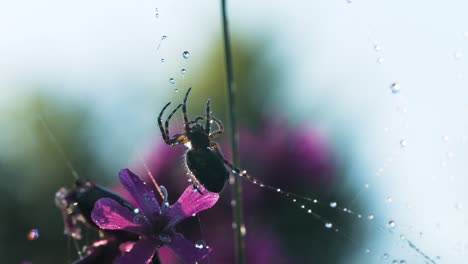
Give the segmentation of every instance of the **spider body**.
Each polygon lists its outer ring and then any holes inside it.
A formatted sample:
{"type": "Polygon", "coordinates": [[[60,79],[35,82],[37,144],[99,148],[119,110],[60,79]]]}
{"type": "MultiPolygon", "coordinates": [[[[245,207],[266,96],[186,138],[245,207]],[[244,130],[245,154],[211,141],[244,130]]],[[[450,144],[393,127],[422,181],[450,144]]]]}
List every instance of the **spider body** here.
{"type": "MultiPolygon", "coordinates": [[[[195,179],[196,183],[203,185],[204,188],[211,192],[220,193],[224,188],[225,184],[228,179],[230,174],[226,166],[226,161],[221,154],[216,143],[210,140],[218,136],[223,133],[224,129],[220,121],[211,116],[210,105],[210,100],[207,101],[205,118],[200,116],[191,121],[188,120],[186,105],[187,99],[191,89],[188,89],[183,102],[176,107],[168,117],[163,128],[162,117],[165,110],[170,104],[169,102],[162,110],[158,119],[158,124],[161,130],[162,136],[166,144],[173,146],[184,144],[188,147],[185,157],[187,167],[191,174],[195,179]],[[175,135],[171,137],[169,135],[169,121],[173,114],[181,107],[184,115],[184,121],[185,133],[175,135]],[[211,133],[211,126],[213,122],[218,126],[218,130],[211,133]],[[205,119],[205,125],[198,124],[205,119]]],[[[195,183],[193,187],[197,188],[195,183]]]]}

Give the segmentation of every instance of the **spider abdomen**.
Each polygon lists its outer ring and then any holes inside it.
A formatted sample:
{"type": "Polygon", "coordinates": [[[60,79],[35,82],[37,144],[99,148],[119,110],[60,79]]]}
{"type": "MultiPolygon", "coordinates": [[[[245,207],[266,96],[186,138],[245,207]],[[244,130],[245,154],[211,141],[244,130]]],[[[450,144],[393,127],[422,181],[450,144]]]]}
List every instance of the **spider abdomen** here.
{"type": "Polygon", "coordinates": [[[202,149],[191,149],[187,151],[186,156],[186,162],[187,166],[190,171],[200,184],[204,186],[208,191],[218,193],[222,191],[226,182],[229,177],[229,172],[225,166],[222,157],[220,158],[218,154],[214,151],[208,148],[204,148],[202,149]]]}

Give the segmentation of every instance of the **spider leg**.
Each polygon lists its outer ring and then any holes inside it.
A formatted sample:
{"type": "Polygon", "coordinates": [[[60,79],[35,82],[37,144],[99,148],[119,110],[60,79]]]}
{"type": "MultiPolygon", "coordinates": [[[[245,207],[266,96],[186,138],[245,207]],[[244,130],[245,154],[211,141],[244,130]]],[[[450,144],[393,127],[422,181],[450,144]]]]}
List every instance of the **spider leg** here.
{"type": "Polygon", "coordinates": [[[171,145],[172,146],[185,143],[188,141],[185,134],[177,134],[174,136],[170,138],[169,135],[169,122],[171,118],[182,105],[183,104],[180,104],[172,111],[168,117],[165,122],[164,129],[163,128],[162,121],[162,117],[163,113],[165,110],[170,104],[170,102],[164,106],[158,117],[158,125],[160,128],[163,139],[167,145],[171,145]]]}
{"type": "Polygon", "coordinates": [[[195,119],[189,122],[189,125],[198,123],[199,121],[204,119],[205,118],[201,116],[197,116],[195,119]]]}
{"type": "Polygon", "coordinates": [[[213,117],[210,118],[216,123],[218,127],[218,131],[209,134],[209,138],[210,140],[214,138],[219,136],[220,135],[224,132],[224,127],[221,122],[217,118],[213,117]]]}
{"type": "Polygon", "coordinates": [[[169,122],[172,117],[176,112],[182,105],[183,104],[179,104],[170,114],[167,119],[166,118],[164,129],[165,127],[165,133],[167,137],[167,139],[166,143],[168,144],[170,133],[169,135],[169,122]]]}
{"type": "Polygon", "coordinates": [[[206,116],[205,133],[209,135],[211,131],[211,114],[210,103],[210,99],[208,99],[206,105],[206,116]]]}
{"type": "Polygon", "coordinates": [[[186,105],[188,96],[192,88],[191,87],[188,89],[182,104],[182,109],[184,120],[185,128],[185,132],[188,133],[189,133],[190,128],[189,126],[189,122],[187,114],[187,107],[186,105]]]}
{"type": "Polygon", "coordinates": [[[163,127],[162,120],[162,116],[164,112],[171,103],[172,102],[170,102],[166,104],[161,111],[158,117],[158,125],[160,129],[162,137],[166,143],[168,139],[168,135],[165,132],[164,128],[163,127]]]}

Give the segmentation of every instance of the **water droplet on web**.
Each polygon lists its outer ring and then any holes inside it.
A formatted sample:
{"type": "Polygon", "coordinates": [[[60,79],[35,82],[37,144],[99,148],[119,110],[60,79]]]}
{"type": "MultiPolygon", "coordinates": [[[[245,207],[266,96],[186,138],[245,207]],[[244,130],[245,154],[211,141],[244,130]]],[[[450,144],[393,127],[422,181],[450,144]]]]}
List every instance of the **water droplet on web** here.
{"type": "Polygon", "coordinates": [[[281,192],[281,189],[279,188],[275,191],[280,192],[281,192]]]}
{"type": "Polygon", "coordinates": [[[393,201],[392,197],[388,196],[386,199],[387,202],[390,203],[393,201]]]}
{"type": "Polygon", "coordinates": [[[245,225],[241,225],[240,230],[241,237],[242,235],[244,237],[245,236],[247,231],[245,225]]]}
{"type": "Polygon", "coordinates": [[[309,208],[307,212],[309,213],[312,213],[312,210],[310,209],[309,208]]]}
{"type": "Polygon", "coordinates": [[[391,220],[388,222],[388,227],[391,228],[395,228],[396,224],[395,221],[391,220]]]}
{"type": "Polygon", "coordinates": [[[301,208],[304,209],[305,207],[305,205],[301,205],[301,208]]]}
{"type": "Polygon", "coordinates": [[[313,203],[318,203],[318,201],[319,200],[315,199],[314,198],[313,203]]]}
{"type": "Polygon", "coordinates": [[[371,213],[368,217],[369,220],[373,220],[375,216],[372,214],[371,213]]]}
{"type": "Polygon", "coordinates": [[[37,229],[32,229],[28,232],[27,237],[27,239],[31,241],[34,240],[38,239],[39,237],[39,230],[37,229]]]}
{"type": "Polygon", "coordinates": [[[167,37],[166,35],[162,35],[161,40],[165,40],[167,37]]]}
{"type": "Polygon", "coordinates": [[[184,59],[188,59],[190,57],[190,53],[188,51],[184,51],[182,54],[182,56],[184,59]]]}
{"type": "Polygon", "coordinates": [[[403,148],[405,148],[407,145],[407,141],[404,139],[403,138],[400,142],[400,146],[403,148]]]}
{"type": "Polygon", "coordinates": [[[400,235],[400,239],[403,240],[407,239],[406,238],[404,235],[400,235]]]}
{"type": "Polygon", "coordinates": [[[382,47],[377,43],[375,44],[374,45],[374,49],[377,53],[378,52],[382,50],[382,47]]]}
{"type": "Polygon", "coordinates": [[[140,213],[139,212],[139,209],[137,208],[136,208],[132,211],[136,214],[140,213]]]}
{"type": "Polygon", "coordinates": [[[330,205],[331,208],[336,208],[337,204],[336,202],[331,202],[330,205]]]}
{"type": "Polygon", "coordinates": [[[384,258],[382,259],[388,259],[389,258],[389,254],[388,253],[384,253],[382,257],[384,258]]]}
{"type": "Polygon", "coordinates": [[[186,72],[186,69],[181,69],[181,73],[183,76],[186,72]]]}
{"type": "Polygon", "coordinates": [[[379,57],[378,59],[377,57],[377,63],[382,64],[384,62],[384,58],[383,57],[379,57]]]}
{"type": "Polygon", "coordinates": [[[368,248],[366,250],[365,248],[365,253],[368,254],[372,251],[368,248]]]}
{"type": "Polygon", "coordinates": [[[461,51],[457,51],[453,53],[455,54],[453,55],[456,60],[460,60],[463,56],[463,53],[459,52],[461,51]]]}
{"type": "Polygon", "coordinates": [[[462,204],[459,202],[458,201],[455,205],[455,209],[460,210],[464,209],[463,208],[463,204],[462,204]]]}
{"type": "Polygon", "coordinates": [[[442,140],[445,142],[448,142],[449,141],[449,137],[445,135],[446,136],[442,136],[442,140]]]}
{"type": "Polygon", "coordinates": [[[390,87],[391,92],[395,94],[399,93],[401,89],[401,85],[398,83],[392,83],[390,87]]]}
{"type": "Polygon", "coordinates": [[[330,222],[326,222],[328,223],[325,223],[325,227],[328,229],[332,228],[333,226],[334,225],[330,222]]]}
{"type": "Polygon", "coordinates": [[[195,217],[196,215],[196,213],[194,213],[193,212],[192,217],[195,217]]]}
{"type": "Polygon", "coordinates": [[[453,152],[449,151],[448,153],[447,151],[447,157],[451,159],[451,158],[455,157],[455,154],[453,152]]]}
{"type": "Polygon", "coordinates": [[[164,63],[165,61],[165,59],[163,58],[161,58],[161,62],[164,63]]]}
{"type": "Polygon", "coordinates": [[[174,78],[170,78],[169,81],[173,86],[175,83],[175,79],[174,78]]]}
{"type": "Polygon", "coordinates": [[[394,260],[393,259],[392,264],[394,264],[398,263],[398,260],[394,260]]]}

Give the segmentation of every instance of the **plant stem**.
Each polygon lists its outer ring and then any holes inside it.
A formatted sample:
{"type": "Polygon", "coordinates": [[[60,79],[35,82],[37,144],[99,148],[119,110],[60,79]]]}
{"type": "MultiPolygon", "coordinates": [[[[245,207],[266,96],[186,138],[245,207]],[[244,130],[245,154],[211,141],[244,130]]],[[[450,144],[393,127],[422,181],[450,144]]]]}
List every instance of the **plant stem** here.
{"type": "MultiPolygon", "coordinates": [[[[237,147],[237,131],[235,111],[234,86],[235,86],[233,71],[233,66],[231,54],[230,42],[226,9],[226,0],[221,0],[222,17],[224,48],[226,67],[228,98],[228,108],[230,127],[230,137],[233,165],[238,166],[239,162],[237,147]]],[[[244,241],[245,227],[243,222],[241,188],[239,177],[232,174],[230,182],[232,183],[231,187],[234,203],[232,203],[234,220],[235,252],[236,254],[236,263],[241,264],[245,263],[244,252],[244,241]]]]}

